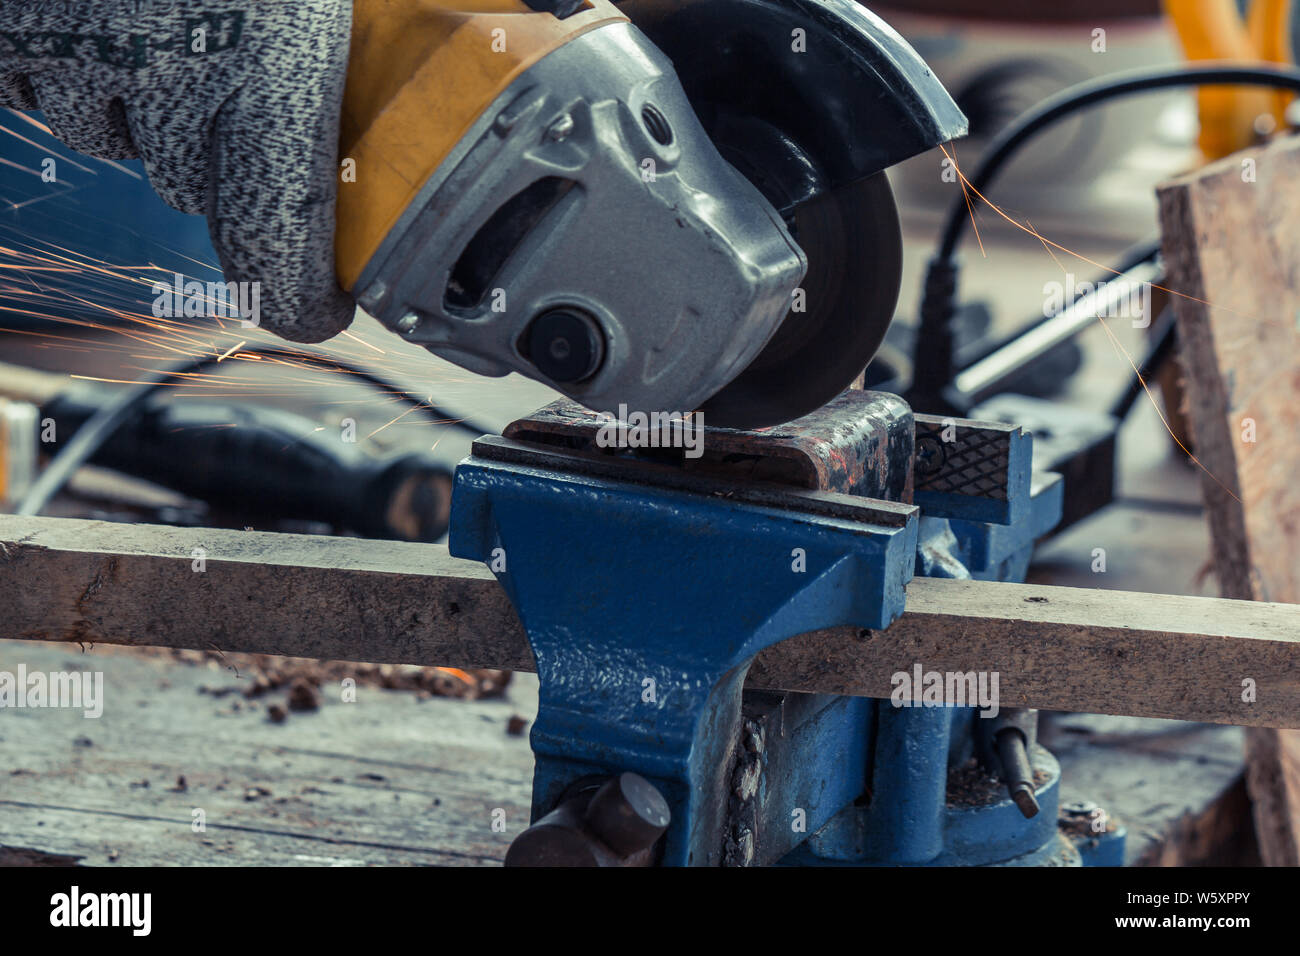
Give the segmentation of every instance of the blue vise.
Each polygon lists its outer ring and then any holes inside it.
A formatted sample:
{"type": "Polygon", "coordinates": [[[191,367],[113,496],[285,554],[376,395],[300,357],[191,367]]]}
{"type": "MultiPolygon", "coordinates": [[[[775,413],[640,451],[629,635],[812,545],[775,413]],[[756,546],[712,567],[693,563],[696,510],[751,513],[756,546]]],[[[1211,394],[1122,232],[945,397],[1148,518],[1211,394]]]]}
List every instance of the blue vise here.
{"type": "Polygon", "coordinates": [[[914,573],[1007,579],[1021,575],[1034,539],[1060,515],[1060,481],[1030,482],[1029,438],[1012,429],[986,434],[961,421],[959,441],[946,441],[947,420],[925,420],[894,395],[851,390],[817,412],[786,425],[754,431],[706,429],[694,444],[672,440],[696,423],[663,417],[663,431],[635,431],[568,401],[558,402],[508,427],[502,437],[481,438],[456,473],[449,545],[452,555],[485,562],[505,588],[530,639],[540,681],[540,707],[530,740],[536,757],[531,826],[511,843],[508,865],[700,865],[1050,862],[1070,853],[1055,832],[1058,767],[1027,730],[1020,754],[1047,813],[1028,821],[988,773],[955,767],[981,750],[972,709],[898,710],[871,698],[745,690],[746,677],[762,649],[793,636],[826,628],[884,629],[903,612],[905,587],[914,573]],[[948,792],[962,773],[978,775],[975,804],[953,805],[948,792]]]}
{"type": "Polygon", "coordinates": [[[720,430],[707,433],[697,460],[669,450],[657,460],[597,445],[599,418],[578,406],[561,402],[508,429],[505,438],[480,440],[456,472],[450,553],[488,563],[513,601],[534,650],[540,682],[540,709],[531,737],[535,756],[533,820],[552,812],[580,780],[633,771],[658,788],[672,817],[659,860],[666,865],[717,865],[723,861],[734,753],[742,726],[741,693],[750,662],[766,646],[807,631],[836,626],[886,628],[904,609],[904,587],[913,575],[919,513],[914,506],[820,490],[818,474],[855,471],[859,485],[885,487],[911,457],[910,415],[901,400],[856,392],[829,414],[857,405],[866,410],[853,434],[856,465],[838,448],[817,448],[816,425],[761,435],[720,430]],[[761,478],[804,474],[802,486],[761,478]],[[761,479],[739,482],[742,471],[761,479]],[[779,443],[780,455],[762,450],[779,443]]]}

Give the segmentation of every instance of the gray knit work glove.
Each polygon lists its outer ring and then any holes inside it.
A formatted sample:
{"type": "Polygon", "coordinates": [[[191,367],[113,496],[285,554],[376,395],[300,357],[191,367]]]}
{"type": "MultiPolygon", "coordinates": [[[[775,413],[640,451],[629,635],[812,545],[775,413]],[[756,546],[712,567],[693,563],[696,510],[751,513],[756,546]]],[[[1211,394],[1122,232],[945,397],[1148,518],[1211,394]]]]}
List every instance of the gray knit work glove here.
{"type": "Polygon", "coordinates": [[[336,283],[333,249],[339,118],[347,67],[351,22],[351,0],[0,0],[0,106],[44,111],[54,135],[75,150],[105,159],[142,158],[152,186],[168,204],[188,214],[204,214],[227,281],[260,283],[259,324],[283,338],[301,342],[322,341],[348,326],[354,314],[354,302],[336,283]]]}

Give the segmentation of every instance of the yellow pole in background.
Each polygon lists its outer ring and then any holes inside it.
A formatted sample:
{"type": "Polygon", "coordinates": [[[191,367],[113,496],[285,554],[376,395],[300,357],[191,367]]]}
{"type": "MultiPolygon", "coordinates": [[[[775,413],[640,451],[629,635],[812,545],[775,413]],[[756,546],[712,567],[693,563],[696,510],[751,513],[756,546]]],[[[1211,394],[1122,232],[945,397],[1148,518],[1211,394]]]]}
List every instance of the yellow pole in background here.
{"type": "MultiPolygon", "coordinates": [[[[1246,21],[1239,14],[1235,0],[1165,0],[1166,10],[1189,61],[1222,60],[1287,63],[1293,61],[1288,33],[1292,0],[1254,0],[1246,21]]],[[[1200,125],[1199,145],[1207,160],[1216,159],[1251,145],[1259,139],[1257,123],[1261,116],[1272,116],[1274,129],[1281,126],[1292,94],[1259,88],[1205,87],[1198,94],[1200,125]]]]}

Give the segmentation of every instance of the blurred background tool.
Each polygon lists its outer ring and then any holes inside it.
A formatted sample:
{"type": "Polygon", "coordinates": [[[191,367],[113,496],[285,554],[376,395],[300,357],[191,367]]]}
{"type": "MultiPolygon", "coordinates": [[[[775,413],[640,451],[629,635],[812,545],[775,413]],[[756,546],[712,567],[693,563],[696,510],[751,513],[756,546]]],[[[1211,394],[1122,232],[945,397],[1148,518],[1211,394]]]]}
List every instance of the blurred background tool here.
{"type": "MultiPolygon", "coordinates": [[[[452,472],[440,458],[417,451],[385,453],[369,445],[353,419],[327,425],[316,418],[246,402],[166,394],[165,386],[144,385],[125,393],[102,384],[80,382],[70,387],[64,378],[0,365],[8,390],[21,392],[27,400],[1,399],[4,476],[10,487],[6,496],[18,513],[38,513],[67,485],[79,464],[89,463],[158,485],[207,505],[200,515],[169,507],[153,518],[183,524],[244,525],[355,534],[382,539],[436,541],[447,532],[452,472]],[[33,481],[38,451],[58,463],[33,481]],[[104,408],[122,408],[110,422],[101,418],[104,408]],[[82,449],[64,457],[81,436],[82,449]]],[[[415,401],[409,407],[426,415],[445,416],[438,408],[415,401]]],[[[455,424],[479,435],[480,426],[455,424]]]]}
{"type": "MultiPolygon", "coordinates": [[[[884,13],[930,63],[970,120],[970,134],[950,152],[967,171],[981,158],[995,137],[1021,114],[1063,89],[1095,78],[1141,67],[1174,66],[1180,59],[1177,42],[1157,0],[1129,2],[981,3],[968,0],[926,0],[896,4],[884,13]]],[[[1072,117],[1016,155],[999,190],[998,201],[1044,230],[1102,237],[1130,237],[1150,231],[1156,212],[1151,186],[1162,176],[1194,160],[1195,116],[1187,96],[1165,93],[1117,104],[1106,116],[1087,114],[1072,117]]],[[[902,202],[920,214],[936,212],[950,200],[953,176],[942,177],[942,155],[931,154],[905,163],[894,178],[902,202]]]]}

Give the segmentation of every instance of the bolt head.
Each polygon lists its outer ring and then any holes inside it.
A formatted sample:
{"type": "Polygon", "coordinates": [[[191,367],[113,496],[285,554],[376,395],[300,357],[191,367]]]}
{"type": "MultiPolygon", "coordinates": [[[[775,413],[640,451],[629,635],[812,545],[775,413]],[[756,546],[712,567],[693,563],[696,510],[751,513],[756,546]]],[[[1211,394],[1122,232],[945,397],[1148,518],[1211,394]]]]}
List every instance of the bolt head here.
{"type": "Polygon", "coordinates": [[[567,138],[573,131],[575,127],[575,123],[571,114],[565,113],[550,124],[546,131],[547,138],[554,142],[560,142],[567,138]]]}

